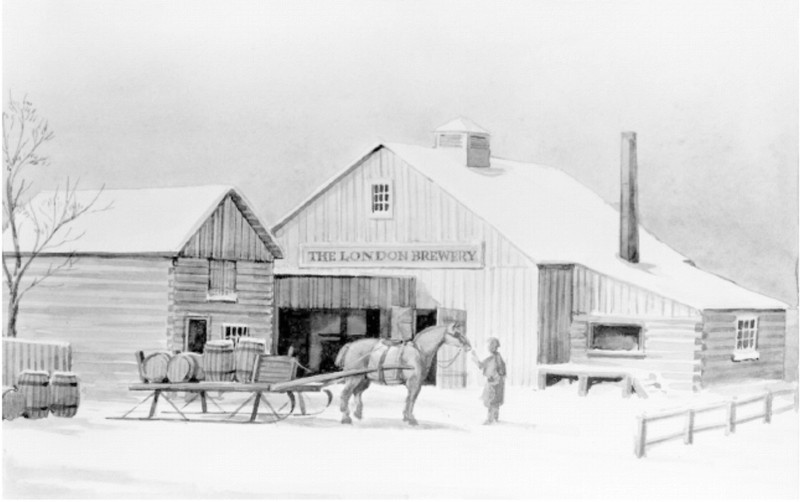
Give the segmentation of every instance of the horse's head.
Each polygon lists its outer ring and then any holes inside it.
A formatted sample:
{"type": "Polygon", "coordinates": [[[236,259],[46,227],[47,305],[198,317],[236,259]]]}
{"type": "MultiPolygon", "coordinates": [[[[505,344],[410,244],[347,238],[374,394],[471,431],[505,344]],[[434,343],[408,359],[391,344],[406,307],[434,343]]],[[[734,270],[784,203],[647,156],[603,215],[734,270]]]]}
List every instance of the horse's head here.
{"type": "Polygon", "coordinates": [[[464,326],[462,322],[456,321],[448,324],[445,332],[444,343],[461,348],[466,351],[471,351],[471,345],[463,333],[464,329],[464,326]]]}

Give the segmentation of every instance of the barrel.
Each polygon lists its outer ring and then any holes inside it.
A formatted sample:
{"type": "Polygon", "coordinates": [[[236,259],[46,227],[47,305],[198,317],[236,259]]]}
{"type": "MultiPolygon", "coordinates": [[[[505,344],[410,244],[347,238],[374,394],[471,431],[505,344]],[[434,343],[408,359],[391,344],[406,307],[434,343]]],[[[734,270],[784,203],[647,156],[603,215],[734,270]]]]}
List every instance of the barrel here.
{"type": "Polygon", "coordinates": [[[233,342],[229,340],[214,340],[206,343],[204,348],[203,359],[203,367],[205,374],[205,380],[215,382],[233,381],[234,375],[234,351],[233,342]]]}
{"type": "Polygon", "coordinates": [[[182,352],[172,357],[168,363],[167,372],[167,378],[170,382],[177,383],[203,380],[204,376],[202,355],[197,353],[189,352],[182,352]]]}
{"type": "Polygon", "coordinates": [[[25,403],[22,416],[32,419],[46,418],[48,415],[49,391],[49,374],[45,371],[23,370],[18,377],[18,389],[25,399],[25,403]]]}
{"type": "Polygon", "coordinates": [[[172,356],[169,352],[156,352],[149,355],[144,359],[143,364],[144,378],[151,383],[161,383],[166,381],[168,364],[172,356]]]}
{"type": "Polygon", "coordinates": [[[78,379],[75,373],[69,372],[53,372],[50,382],[50,394],[49,405],[50,411],[54,416],[70,418],[75,416],[77,412],[80,400],[78,379]]]}
{"type": "Polygon", "coordinates": [[[252,379],[253,372],[258,360],[259,355],[264,354],[266,350],[266,341],[262,339],[245,337],[239,339],[234,352],[234,357],[235,377],[238,382],[250,382],[252,379]]]}
{"type": "Polygon", "coordinates": [[[13,387],[3,387],[2,406],[2,416],[3,420],[12,420],[22,415],[25,407],[25,397],[13,387]]]}

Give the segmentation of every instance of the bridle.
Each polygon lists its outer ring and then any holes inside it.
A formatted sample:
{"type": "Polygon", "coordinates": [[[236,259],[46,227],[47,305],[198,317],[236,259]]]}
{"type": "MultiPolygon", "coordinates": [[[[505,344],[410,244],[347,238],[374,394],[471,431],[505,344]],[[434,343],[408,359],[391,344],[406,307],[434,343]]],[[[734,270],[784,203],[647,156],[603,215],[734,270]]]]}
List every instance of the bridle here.
{"type": "Polygon", "coordinates": [[[445,333],[451,335],[458,340],[460,344],[456,353],[452,358],[443,363],[441,361],[437,361],[437,367],[441,369],[446,369],[453,365],[458,358],[464,350],[464,346],[469,346],[468,342],[461,332],[454,329],[451,331],[449,330],[445,333]]]}

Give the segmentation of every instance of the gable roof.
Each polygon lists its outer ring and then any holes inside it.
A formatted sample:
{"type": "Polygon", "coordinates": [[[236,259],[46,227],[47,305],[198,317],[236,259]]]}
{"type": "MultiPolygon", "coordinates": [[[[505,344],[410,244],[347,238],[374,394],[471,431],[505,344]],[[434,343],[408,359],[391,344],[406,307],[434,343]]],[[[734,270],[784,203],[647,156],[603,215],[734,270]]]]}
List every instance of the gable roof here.
{"type": "Polygon", "coordinates": [[[281,220],[272,230],[277,231],[290,219],[325,191],[329,186],[345,176],[371,154],[382,148],[388,149],[492,226],[527,256],[538,264],[557,263],[582,265],[603,274],[639,287],[697,309],[722,308],[786,309],[785,303],[746,289],[732,282],[687,263],[687,258],[671,248],[640,226],[640,263],[632,264],[618,257],[619,212],[594,192],[563,171],[552,167],[492,158],[490,168],[466,168],[445,151],[417,146],[389,143],[379,145],[360,160],[337,175],[281,220]]]}
{"type": "Polygon", "coordinates": [[[486,130],[482,128],[472,121],[463,117],[458,117],[435,129],[435,132],[471,132],[489,134],[486,130]]]}
{"type": "MultiPolygon", "coordinates": [[[[45,250],[43,254],[62,254],[74,252],[78,254],[107,254],[176,256],[228,195],[275,258],[283,258],[283,253],[276,240],[252,210],[250,204],[234,187],[223,185],[189,187],[103,190],[100,196],[96,190],[81,190],[75,192],[75,199],[78,204],[88,205],[97,196],[93,209],[99,210],[84,214],[60,230],[54,238],[55,243],[81,235],[79,239],[45,250]]],[[[31,199],[20,215],[20,248],[23,253],[32,251],[35,240],[32,222],[24,215],[34,211],[41,216],[57,192],[43,191],[31,199]]],[[[9,230],[3,233],[3,249],[6,254],[13,246],[9,230]]]]}

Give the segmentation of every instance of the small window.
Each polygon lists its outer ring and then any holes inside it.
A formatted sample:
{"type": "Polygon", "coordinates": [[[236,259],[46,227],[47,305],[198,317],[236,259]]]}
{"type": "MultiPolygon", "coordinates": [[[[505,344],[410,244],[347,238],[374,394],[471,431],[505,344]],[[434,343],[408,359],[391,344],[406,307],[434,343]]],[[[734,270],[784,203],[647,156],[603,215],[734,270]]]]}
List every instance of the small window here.
{"type": "Polygon", "coordinates": [[[591,324],[588,349],[589,355],[618,356],[644,356],[643,332],[642,326],[633,324],[591,324]]]}
{"type": "Polygon", "coordinates": [[[222,338],[226,340],[232,340],[234,343],[234,345],[238,345],[238,342],[241,337],[249,337],[249,328],[247,325],[235,324],[222,324],[222,338]]]}
{"type": "Polygon", "coordinates": [[[209,276],[208,299],[218,301],[236,301],[237,297],[236,292],[236,262],[228,260],[209,260],[209,276]]]}
{"type": "Polygon", "coordinates": [[[756,360],[760,357],[757,348],[758,325],[756,316],[739,316],[736,321],[736,333],[735,348],[733,356],[733,361],[756,360]]]}
{"type": "Polygon", "coordinates": [[[393,216],[394,196],[392,188],[392,184],[390,180],[376,180],[371,183],[369,205],[370,203],[370,215],[374,218],[390,218],[393,216]]]}

